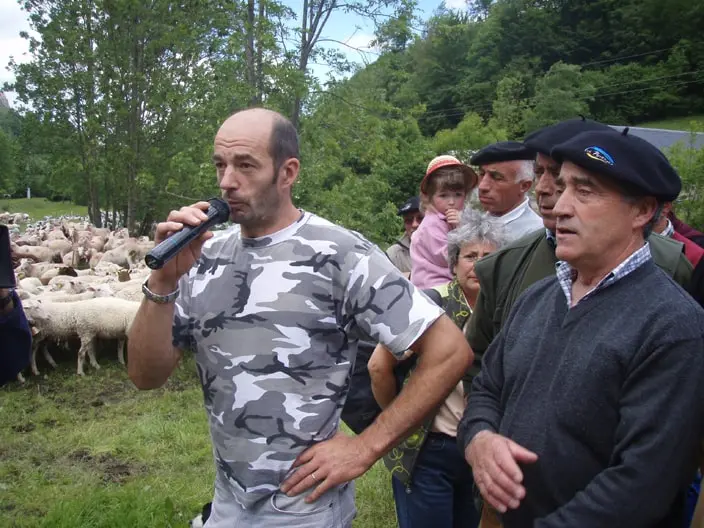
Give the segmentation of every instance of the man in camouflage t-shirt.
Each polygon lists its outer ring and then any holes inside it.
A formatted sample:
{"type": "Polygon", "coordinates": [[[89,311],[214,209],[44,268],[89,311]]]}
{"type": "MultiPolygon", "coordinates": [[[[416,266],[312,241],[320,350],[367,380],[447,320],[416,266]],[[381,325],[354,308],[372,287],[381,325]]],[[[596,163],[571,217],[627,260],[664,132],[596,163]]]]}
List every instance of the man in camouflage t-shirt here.
{"type": "MultiPolygon", "coordinates": [[[[286,147],[289,123],[278,115],[254,109],[231,116],[216,135],[214,158],[220,186],[229,202],[235,226],[202,243],[213,234],[206,235],[149,278],[142,306],[129,335],[130,376],[141,389],[162,385],[185,350],[194,351],[208,415],[217,469],[215,492],[208,528],[239,526],[349,527],[354,516],[353,487],[346,483],[364,472],[447,395],[471,361],[471,353],[462,335],[440,309],[401,276],[382,252],[361,236],[292,206],[289,189],[298,173],[297,144],[295,156],[288,155],[277,172],[277,148],[286,147]],[[359,436],[351,438],[337,432],[357,347],[358,336],[368,334],[399,355],[411,346],[421,358],[415,376],[393,405],[359,436]],[[173,319],[173,347],[169,351],[162,342],[168,312],[173,319]],[[174,290],[179,291],[175,305],[159,297],[174,290]],[[311,495],[299,494],[314,485],[311,495]]],[[[169,220],[157,226],[157,241],[184,223],[197,224],[207,204],[201,204],[170,213],[169,220]]]]}

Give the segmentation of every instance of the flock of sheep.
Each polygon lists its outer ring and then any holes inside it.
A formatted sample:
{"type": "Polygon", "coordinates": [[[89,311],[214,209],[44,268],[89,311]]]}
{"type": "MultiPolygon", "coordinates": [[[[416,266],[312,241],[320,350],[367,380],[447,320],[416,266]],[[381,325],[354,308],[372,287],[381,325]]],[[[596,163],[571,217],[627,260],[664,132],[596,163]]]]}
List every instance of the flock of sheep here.
{"type": "MultiPolygon", "coordinates": [[[[26,216],[0,214],[0,222],[11,225],[11,247],[17,282],[17,289],[33,333],[31,372],[38,376],[36,359],[39,348],[50,365],[56,366],[47,347],[50,342],[69,347],[80,342],[77,354],[77,374],[83,375],[86,354],[93,368],[99,368],[95,355],[96,340],[118,340],[118,361],[124,364],[124,343],[142,297],[141,286],[150,271],[144,263],[144,257],[154,244],[148,237],[132,238],[126,229],[111,230],[95,227],[83,219],[67,218],[47,219],[28,226],[22,235],[15,220],[26,221],[26,216]],[[13,217],[10,222],[5,215],[13,217]]],[[[18,378],[23,383],[21,374],[18,378]]]]}

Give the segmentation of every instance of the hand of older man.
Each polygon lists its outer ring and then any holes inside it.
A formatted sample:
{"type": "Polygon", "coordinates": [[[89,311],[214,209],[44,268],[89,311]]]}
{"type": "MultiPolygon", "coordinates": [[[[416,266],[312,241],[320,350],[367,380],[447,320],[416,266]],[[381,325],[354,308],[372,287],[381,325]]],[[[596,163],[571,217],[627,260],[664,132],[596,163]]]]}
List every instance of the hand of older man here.
{"type": "Polygon", "coordinates": [[[509,508],[517,509],[526,492],[522,484],[523,476],[518,463],[535,463],[539,457],[534,453],[505,437],[489,431],[482,431],[475,436],[465,450],[465,458],[472,467],[474,479],[484,499],[496,509],[504,514],[509,508]]]}
{"type": "Polygon", "coordinates": [[[359,437],[354,437],[338,432],[334,437],[311,447],[299,455],[293,465],[296,470],[281,486],[281,491],[291,496],[297,495],[316,485],[311,495],[305,499],[307,503],[313,502],[330,489],[334,487],[354,479],[366,472],[374,463],[377,458],[369,448],[363,444],[359,437]]]}

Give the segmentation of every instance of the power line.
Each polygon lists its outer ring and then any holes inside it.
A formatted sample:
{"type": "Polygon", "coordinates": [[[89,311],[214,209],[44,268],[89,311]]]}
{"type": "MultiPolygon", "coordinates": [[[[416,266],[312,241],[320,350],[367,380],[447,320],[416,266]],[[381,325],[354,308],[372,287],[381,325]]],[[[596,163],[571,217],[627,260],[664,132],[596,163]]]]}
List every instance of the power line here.
{"type": "MultiPolygon", "coordinates": [[[[596,92],[596,93],[575,98],[576,101],[583,101],[611,96],[620,95],[658,89],[663,89],[678,86],[682,86],[704,82],[704,78],[687,81],[683,81],[661,84],[654,86],[603,93],[596,92]]],[[[482,108],[486,108],[493,105],[493,102],[459,107],[453,107],[448,109],[433,111],[423,113],[423,117],[453,117],[463,115],[471,111],[475,111],[482,108]]],[[[598,89],[613,86],[633,85],[660,79],[667,79],[700,73],[704,72],[704,70],[695,70],[695,71],[669,76],[664,76],[657,78],[651,78],[630,83],[616,83],[596,88],[598,89]]],[[[331,92],[317,92],[326,95],[331,95],[336,98],[349,105],[364,110],[373,116],[384,119],[389,115],[380,115],[378,111],[357,103],[353,103],[331,92]]],[[[540,98],[536,95],[526,98],[518,99],[517,102],[530,103],[540,98]]],[[[577,90],[576,95],[581,93],[577,90]]]]}
{"type": "Polygon", "coordinates": [[[673,50],[676,46],[671,47],[637,54],[607,59],[585,63],[581,65],[582,67],[597,64],[602,64],[633,58],[645,56],[659,53],[665,51],[673,50]]]}
{"type": "MultiPolygon", "coordinates": [[[[650,78],[596,86],[595,89],[600,90],[606,88],[618,86],[628,86],[661,80],[697,74],[704,72],[704,70],[696,70],[666,76],[654,77],[650,78]]],[[[423,113],[424,117],[434,117],[436,113],[440,116],[444,115],[446,112],[454,110],[464,110],[464,112],[487,108],[493,106],[493,100],[492,102],[480,103],[473,105],[452,107],[441,110],[433,110],[423,113]]],[[[528,98],[524,98],[517,100],[520,102],[530,102],[534,100],[535,96],[528,98]]],[[[586,89],[582,89],[575,92],[578,95],[590,90],[586,89]]],[[[456,113],[451,115],[457,115],[456,113]]]]}

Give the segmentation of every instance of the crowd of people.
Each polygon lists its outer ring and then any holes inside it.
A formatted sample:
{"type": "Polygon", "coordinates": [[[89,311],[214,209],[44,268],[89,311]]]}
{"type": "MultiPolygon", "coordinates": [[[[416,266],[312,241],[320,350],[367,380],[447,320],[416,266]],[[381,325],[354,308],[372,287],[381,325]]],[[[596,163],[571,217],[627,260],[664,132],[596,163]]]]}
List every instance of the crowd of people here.
{"type": "MultiPolygon", "coordinates": [[[[399,207],[405,234],[385,252],[358,234],[294,206],[291,191],[300,172],[297,131],[283,115],[253,108],[228,117],[215,136],[213,158],[218,184],[229,205],[233,226],[216,234],[206,231],[143,283],[144,298],[128,338],[128,374],[138,388],[162,387],[185,352],[195,354],[217,471],[206,528],[238,526],[348,528],[355,516],[354,480],[382,458],[388,468],[400,528],[435,527],[699,527],[704,512],[694,511],[704,424],[704,335],[702,234],[678,220],[672,209],[682,187],[679,175],[657,148],[633,135],[584,118],[568,120],[534,132],[523,140],[495,143],[477,151],[467,163],[447,154],[434,158],[419,181],[419,193],[399,207]],[[361,348],[370,341],[376,345],[368,363],[371,393],[381,409],[354,437],[338,429],[361,348]]],[[[207,201],[174,210],[156,227],[156,244],[184,227],[206,221],[207,201]]]]}

